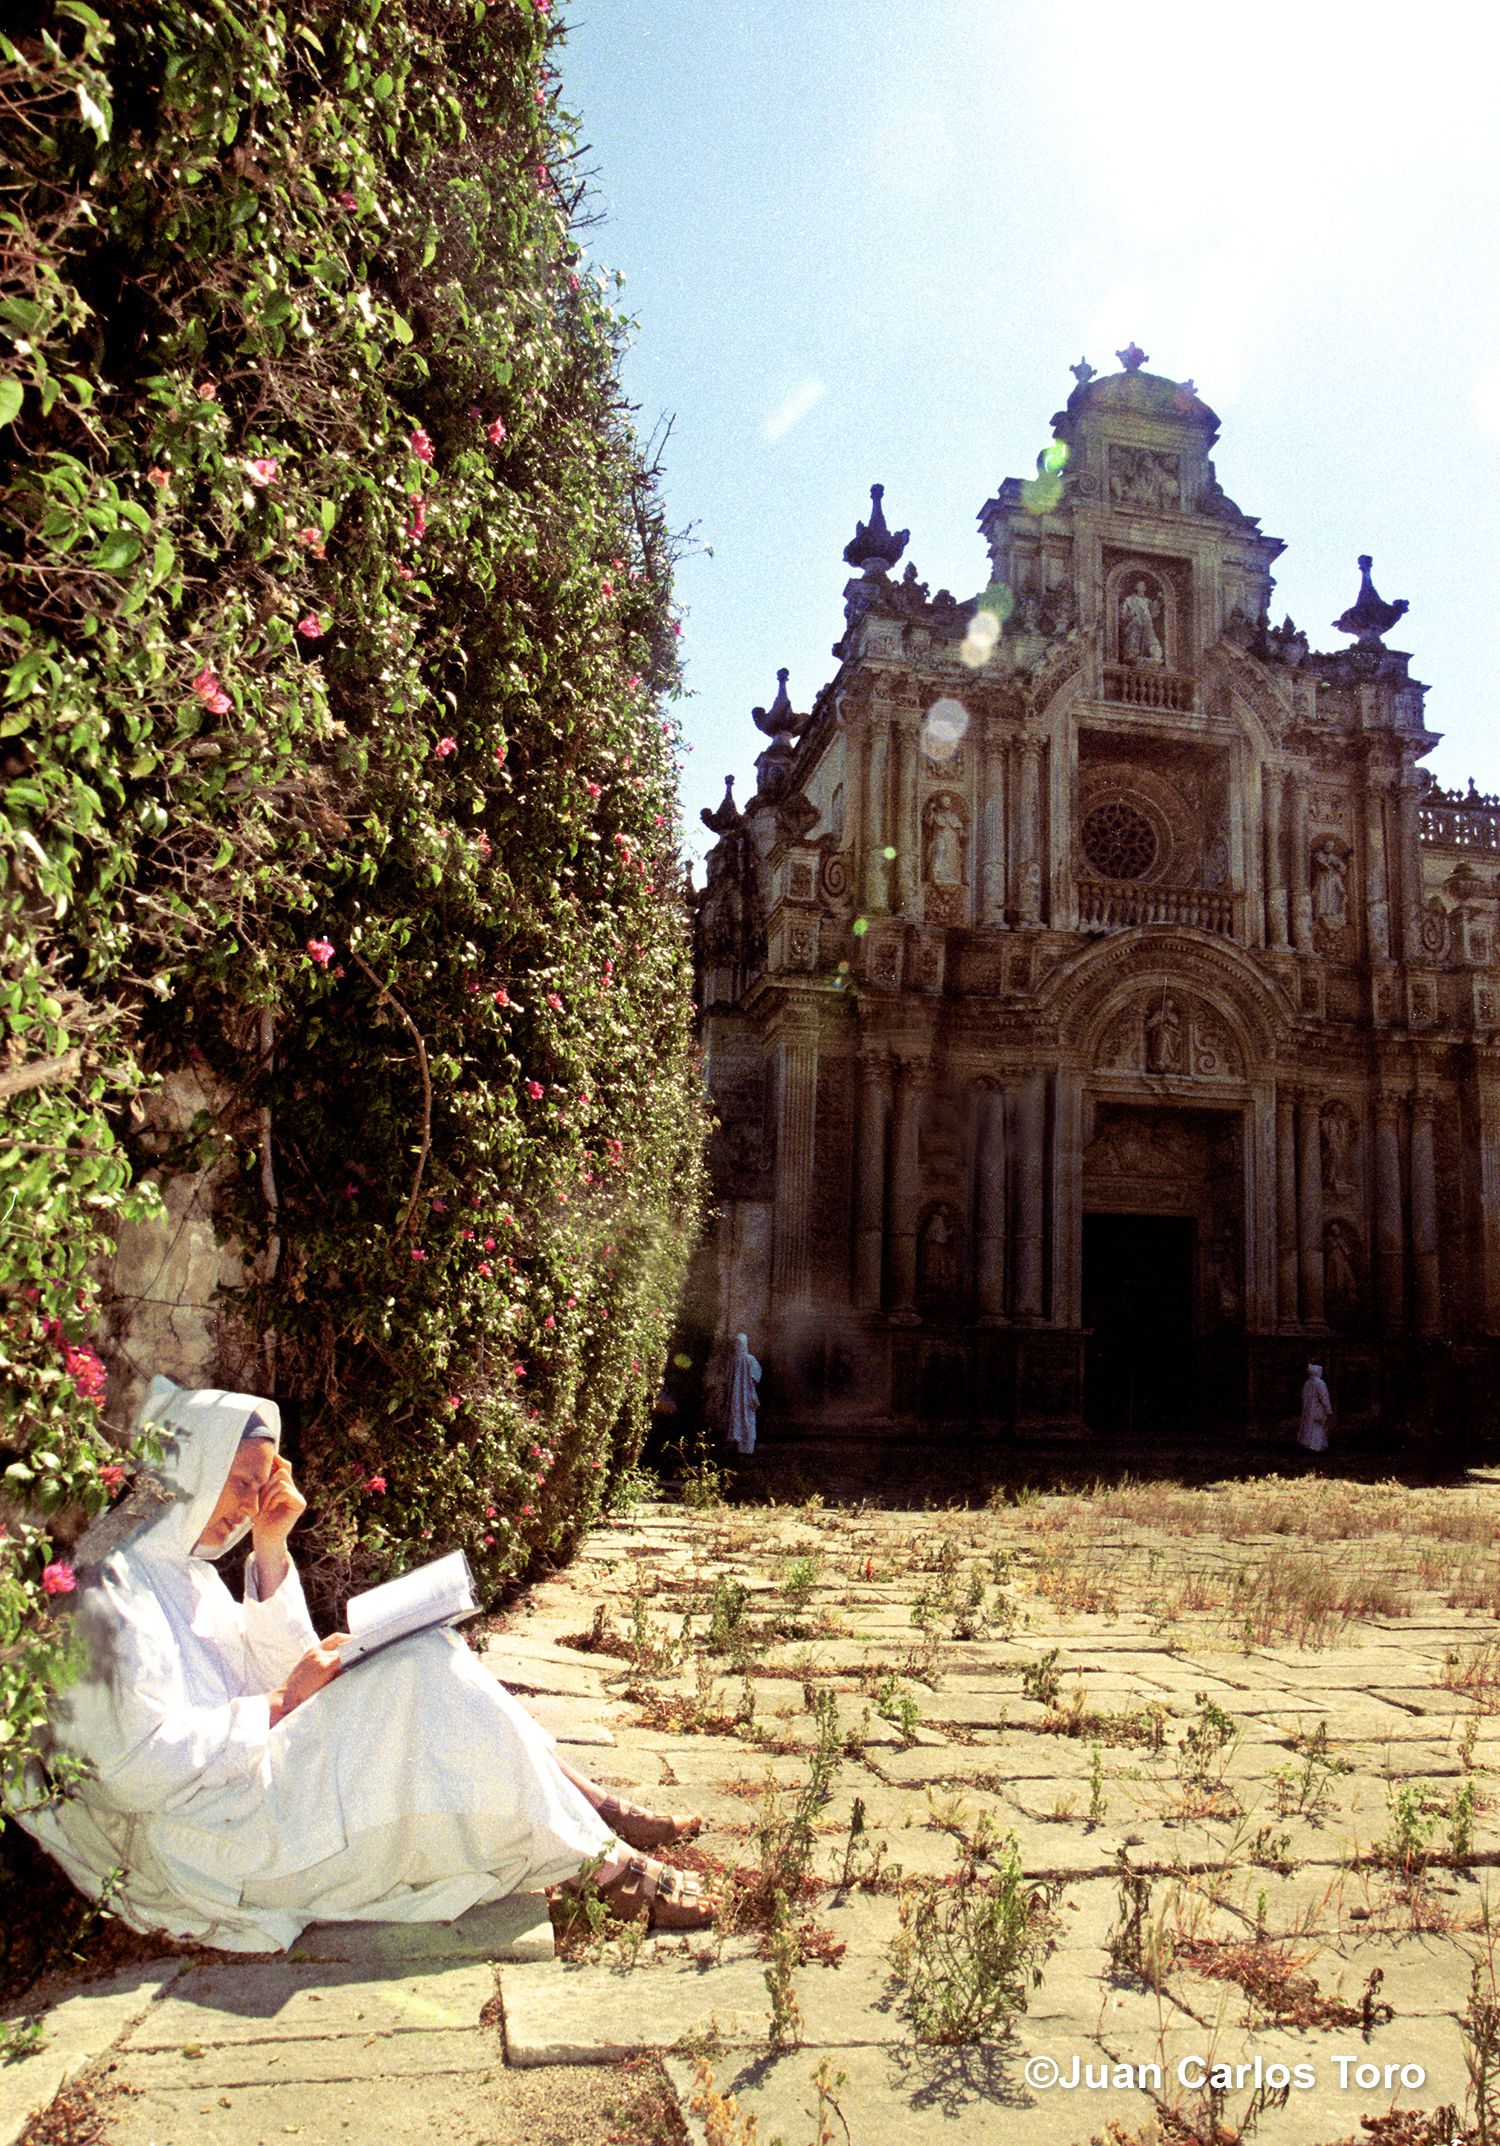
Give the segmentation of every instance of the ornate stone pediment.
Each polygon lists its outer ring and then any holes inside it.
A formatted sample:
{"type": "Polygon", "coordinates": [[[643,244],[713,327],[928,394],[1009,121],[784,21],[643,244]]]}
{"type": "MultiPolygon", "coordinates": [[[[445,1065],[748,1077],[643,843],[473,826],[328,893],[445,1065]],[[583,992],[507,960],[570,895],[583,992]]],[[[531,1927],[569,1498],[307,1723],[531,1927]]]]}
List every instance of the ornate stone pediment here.
{"type": "Polygon", "coordinates": [[[1168,1079],[1210,1081],[1242,1078],[1244,1067],[1240,1047],[1218,1015],[1201,999],[1176,987],[1153,986],[1140,992],[1106,1024],[1095,1055],[1095,1071],[1136,1073],[1168,1079]]]}

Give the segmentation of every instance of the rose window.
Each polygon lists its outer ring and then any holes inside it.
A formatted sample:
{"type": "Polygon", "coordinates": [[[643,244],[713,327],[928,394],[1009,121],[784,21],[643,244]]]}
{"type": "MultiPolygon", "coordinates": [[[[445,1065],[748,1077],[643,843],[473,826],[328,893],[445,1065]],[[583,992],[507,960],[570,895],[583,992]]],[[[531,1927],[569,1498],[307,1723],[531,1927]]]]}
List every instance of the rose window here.
{"type": "Polygon", "coordinates": [[[1159,854],[1158,836],[1151,822],[1139,808],[1119,798],[1095,805],[1084,818],[1080,843],[1089,866],[1103,879],[1132,880],[1143,878],[1157,863],[1159,854]]]}

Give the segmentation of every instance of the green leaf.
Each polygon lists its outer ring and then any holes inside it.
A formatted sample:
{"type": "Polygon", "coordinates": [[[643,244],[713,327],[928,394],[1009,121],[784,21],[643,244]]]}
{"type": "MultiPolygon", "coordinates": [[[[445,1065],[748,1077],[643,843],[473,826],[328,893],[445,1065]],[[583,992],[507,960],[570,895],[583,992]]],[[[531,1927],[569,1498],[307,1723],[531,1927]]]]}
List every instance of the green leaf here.
{"type": "Polygon", "coordinates": [[[388,71],[383,71],[371,85],[373,97],[382,101],[389,97],[394,86],[393,76],[388,71]]]}
{"type": "Polygon", "coordinates": [[[101,142],[108,140],[111,128],[110,120],[105,109],[98,103],[84,84],[80,82],[76,86],[76,95],[84,122],[94,131],[101,142]]]}
{"type": "Polygon", "coordinates": [[[393,310],[391,314],[391,325],[397,340],[404,345],[410,345],[414,339],[414,332],[410,324],[400,313],[393,310]]]}
{"type": "Polygon", "coordinates": [[[143,549],[141,538],[130,530],[119,530],[109,537],[100,546],[89,563],[97,571],[112,573],[124,572],[140,556],[143,549]]]}
{"type": "Polygon", "coordinates": [[[24,393],[21,382],[12,376],[0,377],[0,425],[12,424],[22,408],[24,393]]]}

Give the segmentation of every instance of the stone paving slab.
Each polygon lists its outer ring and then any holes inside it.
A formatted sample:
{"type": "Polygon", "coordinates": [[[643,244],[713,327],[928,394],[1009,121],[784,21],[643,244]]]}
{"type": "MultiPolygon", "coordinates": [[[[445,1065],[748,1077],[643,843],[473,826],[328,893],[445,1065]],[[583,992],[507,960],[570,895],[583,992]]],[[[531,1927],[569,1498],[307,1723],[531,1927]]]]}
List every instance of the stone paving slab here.
{"type": "Polygon", "coordinates": [[[301,2082],[368,2081],[454,2073],[483,2076],[495,2070],[504,2058],[496,2031],[477,2028],[434,2032],[374,2032],[367,2036],[348,2035],[212,2044],[188,2045],[176,2050],[131,2051],[121,2064],[129,2085],[145,2091],[214,2093],[272,2083],[279,2077],[301,2082]]]}
{"type": "Polygon", "coordinates": [[[348,2082],[324,2083],[301,2080],[209,2089],[203,2082],[173,2089],[156,2083],[111,2102],[109,2146],[290,2146],[392,2146],[396,2140],[442,2140],[445,2146],[494,2146],[497,2137],[525,2138],[525,2146],[544,2146],[537,2134],[497,2130],[496,2115],[504,2106],[504,2071],[498,2052],[491,2070],[382,2078],[378,2094],[351,2091],[348,2082]]]}
{"type": "MultiPolygon", "coordinates": [[[[11,2146],[35,2111],[47,2107],[61,2088],[149,2011],[155,2000],[175,1982],[187,1963],[169,1960],[132,1968],[103,1981],[82,1986],[47,2008],[45,2045],[29,2055],[0,2067],[0,2146],[11,2146]]],[[[11,2016],[26,2016],[24,2006],[11,2016]]]]}
{"type": "Polygon", "coordinates": [[[299,1965],[277,1960],[193,1967],[123,2038],[119,2046],[126,2051],[179,2051],[183,2046],[370,2036],[401,2032],[429,2032],[473,2028],[495,1991],[495,1970],[487,1961],[435,1967],[423,1973],[394,1975],[388,1969],[299,1965]]]}
{"type": "Polygon", "coordinates": [[[293,1961],[383,1965],[398,1973],[412,1962],[552,1958],[555,1947],[546,1898],[541,1894],[520,1894],[472,1909],[452,1923],[394,1923],[360,1922],[309,1924],[288,1954],[293,1961]]]}

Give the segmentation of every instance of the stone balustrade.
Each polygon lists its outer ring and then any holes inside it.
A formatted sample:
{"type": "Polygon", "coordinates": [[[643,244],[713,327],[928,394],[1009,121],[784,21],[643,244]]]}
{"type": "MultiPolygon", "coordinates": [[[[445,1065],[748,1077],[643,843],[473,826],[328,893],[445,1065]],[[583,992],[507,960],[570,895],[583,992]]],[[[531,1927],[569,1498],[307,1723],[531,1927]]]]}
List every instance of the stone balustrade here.
{"type": "Polygon", "coordinates": [[[1155,665],[1130,666],[1106,665],[1104,669],[1104,695],[1107,700],[1132,706],[1183,712],[1191,711],[1195,704],[1195,683],[1192,677],[1169,671],[1155,665]]]}
{"type": "Polygon", "coordinates": [[[1419,837],[1423,842],[1448,848],[1494,853],[1500,851],[1500,809],[1483,805],[1427,803],[1418,807],[1419,837]]]}
{"type": "Polygon", "coordinates": [[[1233,929],[1233,897],[1228,893],[1139,882],[1088,878],[1077,881],[1079,925],[1086,930],[1152,924],[1184,925],[1228,935],[1233,929]]]}

